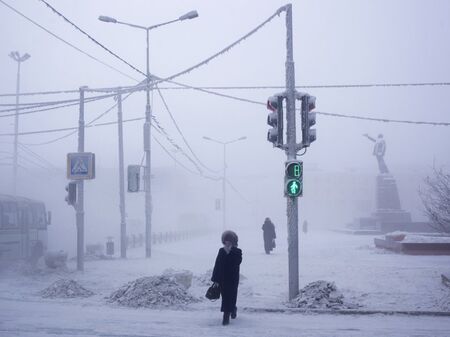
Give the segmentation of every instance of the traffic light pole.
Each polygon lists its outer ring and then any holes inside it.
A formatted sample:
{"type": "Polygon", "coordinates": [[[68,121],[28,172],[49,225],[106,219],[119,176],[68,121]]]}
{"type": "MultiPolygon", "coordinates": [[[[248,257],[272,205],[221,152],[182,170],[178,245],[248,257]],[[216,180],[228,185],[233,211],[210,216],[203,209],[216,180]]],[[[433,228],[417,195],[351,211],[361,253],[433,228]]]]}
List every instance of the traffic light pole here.
{"type": "MultiPolygon", "coordinates": [[[[77,270],[82,271],[84,270],[84,180],[80,180],[76,183],[78,184],[77,189],[76,216],[77,238],[77,270]]],[[[80,87],[79,92],[80,92],[79,113],[78,141],[78,152],[80,153],[84,152],[84,144],[85,140],[84,133],[85,129],[84,112],[84,105],[85,89],[88,87],[80,87]]]]}
{"type": "MultiPolygon", "coordinates": [[[[286,20],[287,38],[286,42],[287,52],[287,56],[285,65],[286,69],[286,116],[287,128],[286,148],[287,160],[295,160],[297,152],[296,133],[296,123],[295,106],[296,100],[295,77],[295,70],[293,56],[293,42],[292,19],[292,4],[286,5],[286,20]]],[[[299,292],[299,271],[298,226],[298,198],[287,196],[287,219],[288,241],[288,260],[289,282],[289,301],[297,296],[299,292]]]]}

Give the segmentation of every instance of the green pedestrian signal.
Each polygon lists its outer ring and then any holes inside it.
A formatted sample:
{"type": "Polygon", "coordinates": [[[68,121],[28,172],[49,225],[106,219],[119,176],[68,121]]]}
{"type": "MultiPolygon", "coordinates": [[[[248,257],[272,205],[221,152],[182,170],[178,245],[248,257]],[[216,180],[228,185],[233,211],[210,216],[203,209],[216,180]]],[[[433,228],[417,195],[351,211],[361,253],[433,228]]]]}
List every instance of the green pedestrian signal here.
{"type": "Polygon", "coordinates": [[[286,192],[287,196],[292,197],[297,197],[301,195],[302,193],[302,182],[298,181],[300,180],[292,179],[291,179],[286,182],[286,192]]]}
{"type": "Polygon", "coordinates": [[[294,197],[302,196],[303,192],[303,162],[299,160],[290,160],[285,163],[285,184],[284,188],[285,196],[294,197]]]}

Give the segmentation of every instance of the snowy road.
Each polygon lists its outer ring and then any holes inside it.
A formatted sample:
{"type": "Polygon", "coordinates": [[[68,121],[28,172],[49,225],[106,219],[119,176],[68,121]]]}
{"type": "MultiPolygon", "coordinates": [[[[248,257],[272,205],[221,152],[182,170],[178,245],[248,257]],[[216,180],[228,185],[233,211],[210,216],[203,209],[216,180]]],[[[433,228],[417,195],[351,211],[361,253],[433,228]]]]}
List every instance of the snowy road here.
{"type": "MultiPolygon", "coordinates": [[[[131,309],[108,304],[105,297],[122,285],[139,277],[159,274],[167,268],[191,270],[198,277],[212,267],[219,245],[218,234],[207,236],[155,246],[151,260],[143,258],[143,249],[130,250],[128,259],[87,261],[84,273],[76,272],[73,260],[67,272],[39,273],[28,274],[21,271],[0,273],[0,337],[95,336],[131,337],[156,336],[205,336],[274,337],[305,336],[388,337],[392,336],[413,337],[450,337],[450,317],[390,315],[349,315],[247,312],[239,311],[238,319],[227,327],[222,327],[219,309],[220,303],[205,301],[193,304],[186,310],[131,309]],[[64,299],[44,299],[37,294],[59,278],[72,278],[96,294],[88,298],[64,299]]],[[[373,237],[360,237],[317,231],[301,238],[300,261],[300,281],[301,287],[312,281],[324,279],[334,281],[347,299],[361,304],[364,310],[390,310],[449,311],[450,293],[440,282],[440,272],[448,270],[450,257],[444,256],[410,256],[394,254],[373,248],[373,237]]],[[[240,245],[244,251],[244,261],[240,271],[245,277],[239,289],[238,307],[278,309],[286,309],[285,303],[287,292],[287,251],[285,234],[280,229],[276,252],[268,256],[263,253],[262,236],[250,231],[240,231],[240,245]]],[[[196,281],[189,291],[195,296],[202,299],[207,286],[196,281]]]]}
{"type": "Polygon", "coordinates": [[[450,317],[423,317],[371,315],[367,316],[283,314],[267,313],[239,313],[238,318],[226,327],[221,326],[220,313],[216,310],[197,310],[183,311],[142,309],[138,310],[107,306],[97,306],[61,303],[43,304],[39,302],[27,302],[0,300],[0,336],[5,337],[89,336],[133,337],[151,336],[156,337],[188,336],[205,337],[247,336],[270,337],[311,336],[324,337],[339,336],[354,337],[395,337],[448,337],[450,329],[450,317]]]}

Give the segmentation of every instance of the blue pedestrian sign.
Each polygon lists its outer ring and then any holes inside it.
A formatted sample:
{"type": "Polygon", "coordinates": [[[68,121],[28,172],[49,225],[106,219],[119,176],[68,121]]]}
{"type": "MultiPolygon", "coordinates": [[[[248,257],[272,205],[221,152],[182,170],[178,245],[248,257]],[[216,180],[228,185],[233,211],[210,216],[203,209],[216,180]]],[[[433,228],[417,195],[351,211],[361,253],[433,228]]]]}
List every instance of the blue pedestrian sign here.
{"type": "Polygon", "coordinates": [[[71,180],[76,180],[95,179],[95,154],[88,152],[84,152],[80,153],[67,153],[67,178],[71,180]]]}

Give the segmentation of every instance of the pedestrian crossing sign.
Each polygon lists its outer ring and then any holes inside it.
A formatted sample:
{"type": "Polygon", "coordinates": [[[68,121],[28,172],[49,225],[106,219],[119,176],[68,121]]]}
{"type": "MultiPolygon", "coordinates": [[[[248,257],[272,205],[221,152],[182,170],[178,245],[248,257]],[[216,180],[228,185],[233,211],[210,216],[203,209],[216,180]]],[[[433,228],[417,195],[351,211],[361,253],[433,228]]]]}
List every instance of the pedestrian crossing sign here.
{"type": "Polygon", "coordinates": [[[88,152],[82,152],[78,153],[67,153],[67,178],[71,180],[76,180],[95,179],[95,154],[88,152]]]}

